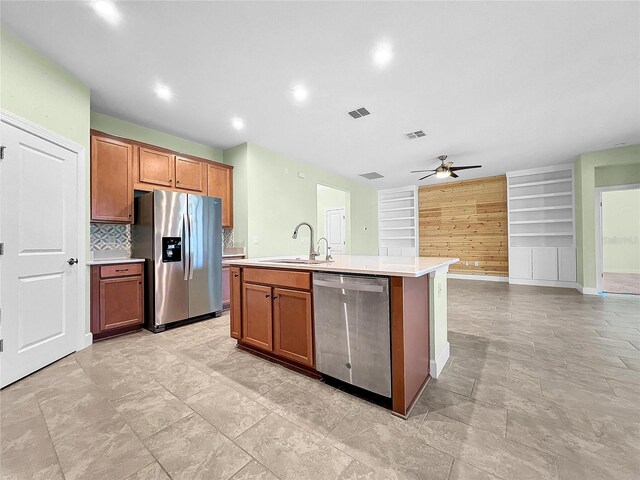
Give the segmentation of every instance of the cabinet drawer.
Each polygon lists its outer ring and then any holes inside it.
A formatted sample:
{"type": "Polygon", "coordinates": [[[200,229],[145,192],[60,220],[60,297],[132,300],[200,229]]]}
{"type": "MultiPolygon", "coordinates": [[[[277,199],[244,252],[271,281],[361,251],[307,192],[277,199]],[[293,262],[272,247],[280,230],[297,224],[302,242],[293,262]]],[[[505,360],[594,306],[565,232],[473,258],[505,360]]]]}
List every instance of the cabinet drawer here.
{"type": "Polygon", "coordinates": [[[243,280],[246,282],[261,283],[276,286],[291,287],[289,288],[311,290],[311,274],[308,272],[304,272],[276,269],[248,268],[244,268],[243,273],[243,280]]]}
{"type": "Polygon", "coordinates": [[[117,277],[128,276],[137,276],[142,274],[143,268],[143,263],[130,263],[128,264],[121,264],[104,266],[100,267],[100,277],[103,278],[117,277]]]}

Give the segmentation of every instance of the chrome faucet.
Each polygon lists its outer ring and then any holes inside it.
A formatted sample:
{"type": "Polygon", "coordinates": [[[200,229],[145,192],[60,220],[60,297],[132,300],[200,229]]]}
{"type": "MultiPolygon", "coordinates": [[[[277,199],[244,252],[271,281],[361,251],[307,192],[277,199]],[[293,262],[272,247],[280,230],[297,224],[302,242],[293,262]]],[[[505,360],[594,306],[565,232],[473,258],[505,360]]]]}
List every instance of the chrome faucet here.
{"type": "Polygon", "coordinates": [[[332,260],[332,256],[330,255],[330,251],[331,247],[329,246],[328,241],[325,237],[321,237],[318,241],[317,246],[318,254],[320,251],[320,243],[323,239],[324,240],[326,244],[326,252],[325,261],[329,262],[330,261],[332,260]]]}
{"type": "Polygon", "coordinates": [[[320,254],[314,251],[314,232],[313,228],[308,222],[302,222],[296,226],[292,236],[293,239],[297,239],[298,233],[299,228],[304,225],[308,226],[310,230],[310,243],[309,260],[314,260],[320,254]]]}

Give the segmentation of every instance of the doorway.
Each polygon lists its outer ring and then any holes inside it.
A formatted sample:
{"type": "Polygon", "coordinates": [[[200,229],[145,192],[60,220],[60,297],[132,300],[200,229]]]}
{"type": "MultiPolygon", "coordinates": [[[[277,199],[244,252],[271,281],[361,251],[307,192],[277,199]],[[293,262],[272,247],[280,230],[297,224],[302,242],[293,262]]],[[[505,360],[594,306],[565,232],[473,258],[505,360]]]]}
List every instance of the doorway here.
{"type": "MultiPolygon", "coordinates": [[[[349,217],[349,192],[335,188],[323,185],[317,185],[317,217],[316,221],[318,233],[318,239],[325,237],[327,240],[332,254],[346,254],[350,252],[349,217]]],[[[326,248],[322,244],[321,249],[326,248]]]]}
{"type": "Polygon", "coordinates": [[[628,294],[640,295],[640,185],[620,186],[598,188],[596,197],[598,217],[597,254],[597,267],[598,293],[628,294]]]}

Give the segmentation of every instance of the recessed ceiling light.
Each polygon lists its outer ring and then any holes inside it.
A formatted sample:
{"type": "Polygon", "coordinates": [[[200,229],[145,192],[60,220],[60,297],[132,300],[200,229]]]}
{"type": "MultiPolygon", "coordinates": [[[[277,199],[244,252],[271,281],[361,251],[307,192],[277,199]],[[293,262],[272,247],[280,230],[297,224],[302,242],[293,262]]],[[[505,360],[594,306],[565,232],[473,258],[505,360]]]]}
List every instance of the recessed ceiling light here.
{"type": "Polygon", "coordinates": [[[91,6],[98,15],[104,19],[109,23],[116,25],[120,22],[121,18],[120,13],[112,2],[108,0],[91,0],[91,6]]]}
{"type": "Polygon", "coordinates": [[[237,130],[241,130],[245,127],[245,123],[244,122],[241,118],[235,117],[231,119],[231,122],[232,126],[237,130]]]}
{"type": "Polygon", "coordinates": [[[308,90],[304,85],[298,84],[292,89],[292,94],[294,98],[298,103],[302,103],[307,100],[309,94],[308,90]]]}
{"type": "Polygon", "coordinates": [[[373,64],[381,68],[387,66],[393,57],[393,50],[391,44],[387,42],[379,42],[373,50],[372,54],[373,64]]]}
{"type": "Polygon", "coordinates": [[[173,93],[169,87],[163,84],[157,83],[154,89],[155,94],[161,99],[166,101],[170,101],[173,97],[173,93]]]}

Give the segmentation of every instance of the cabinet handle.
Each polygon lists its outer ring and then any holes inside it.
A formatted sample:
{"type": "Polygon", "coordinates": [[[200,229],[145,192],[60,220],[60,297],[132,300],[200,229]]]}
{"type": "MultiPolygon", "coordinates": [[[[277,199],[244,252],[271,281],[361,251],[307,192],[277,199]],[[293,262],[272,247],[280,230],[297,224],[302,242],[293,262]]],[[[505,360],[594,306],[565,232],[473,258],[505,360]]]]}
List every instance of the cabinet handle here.
{"type": "Polygon", "coordinates": [[[273,299],[277,299],[280,297],[276,295],[277,296],[273,296],[273,299]]]}
{"type": "Polygon", "coordinates": [[[234,278],[240,277],[239,276],[239,274],[234,274],[234,278]]]}
{"type": "Polygon", "coordinates": [[[268,298],[270,297],[270,294],[266,294],[265,297],[268,298]]]}
{"type": "Polygon", "coordinates": [[[116,269],[115,272],[125,272],[129,271],[129,269],[116,269]]]}

